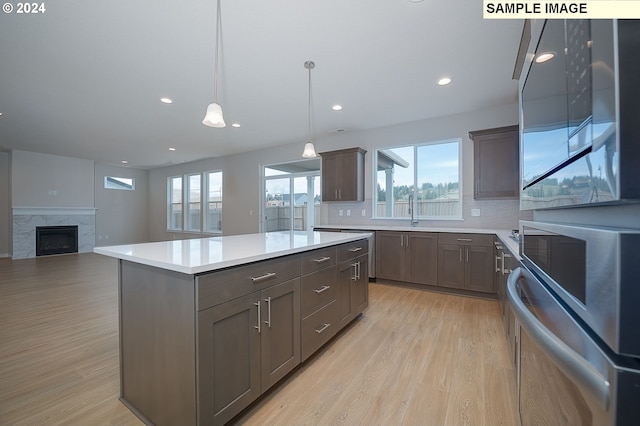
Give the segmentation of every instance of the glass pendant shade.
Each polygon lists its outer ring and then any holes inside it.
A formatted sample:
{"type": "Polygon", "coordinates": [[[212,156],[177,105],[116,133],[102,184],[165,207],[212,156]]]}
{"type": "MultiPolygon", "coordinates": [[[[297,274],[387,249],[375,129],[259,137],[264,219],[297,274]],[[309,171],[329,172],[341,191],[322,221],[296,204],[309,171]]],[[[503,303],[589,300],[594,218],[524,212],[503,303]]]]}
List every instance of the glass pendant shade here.
{"type": "Polygon", "coordinates": [[[310,141],[305,144],[304,149],[302,156],[302,157],[307,158],[313,158],[317,157],[313,143],[310,141]]]}
{"type": "Polygon", "coordinates": [[[223,118],[222,109],[220,105],[214,102],[208,105],[206,114],[202,122],[206,126],[217,128],[222,128],[226,126],[223,118]]]}

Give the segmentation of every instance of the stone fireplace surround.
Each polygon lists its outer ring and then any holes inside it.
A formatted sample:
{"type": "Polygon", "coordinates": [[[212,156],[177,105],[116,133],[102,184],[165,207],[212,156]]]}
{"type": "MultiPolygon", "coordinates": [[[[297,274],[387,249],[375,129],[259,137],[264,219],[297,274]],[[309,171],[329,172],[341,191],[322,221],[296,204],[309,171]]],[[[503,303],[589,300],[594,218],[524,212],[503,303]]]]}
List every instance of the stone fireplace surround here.
{"type": "Polygon", "coordinates": [[[78,225],[78,253],[92,252],[95,246],[95,208],[81,208],[69,207],[63,208],[41,207],[13,207],[12,230],[13,246],[12,259],[36,258],[36,226],[45,226],[78,225]]]}

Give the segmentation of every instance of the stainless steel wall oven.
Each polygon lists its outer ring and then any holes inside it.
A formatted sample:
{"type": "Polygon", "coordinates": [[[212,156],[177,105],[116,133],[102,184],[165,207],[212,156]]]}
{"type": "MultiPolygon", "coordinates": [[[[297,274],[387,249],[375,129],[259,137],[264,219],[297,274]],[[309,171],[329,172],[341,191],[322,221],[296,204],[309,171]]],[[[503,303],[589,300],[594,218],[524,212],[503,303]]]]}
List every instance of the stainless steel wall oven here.
{"type": "Polygon", "coordinates": [[[518,324],[519,355],[518,359],[520,412],[522,425],[638,425],[638,405],[640,401],[640,308],[640,274],[640,230],[588,227],[523,221],[520,247],[524,268],[518,268],[510,275],[508,283],[508,298],[518,324]]]}

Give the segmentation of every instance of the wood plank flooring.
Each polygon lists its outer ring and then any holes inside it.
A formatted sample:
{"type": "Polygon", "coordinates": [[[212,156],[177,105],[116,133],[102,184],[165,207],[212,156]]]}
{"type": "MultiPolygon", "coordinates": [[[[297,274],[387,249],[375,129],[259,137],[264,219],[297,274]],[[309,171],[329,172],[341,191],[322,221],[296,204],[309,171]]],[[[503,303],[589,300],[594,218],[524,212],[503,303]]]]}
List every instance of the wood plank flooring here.
{"type": "MultiPolygon", "coordinates": [[[[430,292],[378,283],[370,285],[370,305],[365,314],[319,353],[235,421],[236,424],[259,425],[345,424],[352,425],[517,425],[514,372],[511,366],[497,302],[430,292]]],[[[116,260],[94,254],[79,254],[13,261],[0,259],[0,425],[141,425],[140,421],[119,402],[117,306],[117,265],[116,260]]]]}

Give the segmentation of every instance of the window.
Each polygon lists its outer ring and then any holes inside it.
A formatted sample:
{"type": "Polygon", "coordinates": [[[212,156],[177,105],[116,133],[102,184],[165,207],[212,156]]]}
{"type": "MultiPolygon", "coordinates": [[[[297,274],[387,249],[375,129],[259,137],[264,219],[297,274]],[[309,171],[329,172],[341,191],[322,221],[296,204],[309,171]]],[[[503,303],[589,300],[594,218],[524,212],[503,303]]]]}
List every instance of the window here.
{"type": "Polygon", "coordinates": [[[183,204],[182,177],[180,176],[168,178],[168,216],[167,220],[168,226],[168,230],[173,230],[182,231],[182,218],[183,204]]]}
{"type": "Polygon", "coordinates": [[[320,159],[313,159],[265,166],[263,170],[263,212],[262,232],[290,230],[312,230],[320,207],[320,159]]]}
{"type": "Polygon", "coordinates": [[[390,148],[377,150],[376,161],[376,183],[374,212],[376,218],[409,218],[413,209],[415,219],[461,219],[460,160],[460,140],[450,140],[426,144],[390,148]]]}
{"type": "Polygon", "coordinates": [[[104,189],[131,190],[135,190],[135,182],[133,178],[114,177],[110,176],[104,176],[104,189]]]}
{"type": "Polygon", "coordinates": [[[168,197],[167,230],[172,231],[215,233],[222,233],[222,171],[209,172],[170,177],[168,179],[168,197]]]}
{"type": "Polygon", "coordinates": [[[186,209],[185,214],[186,220],[184,226],[184,231],[201,232],[201,199],[202,195],[201,188],[201,174],[186,175],[186,209]]]}
{"type": "Polygon", "coordinates": [[[216,171],[214,172],[207,172],[205,175],[205,182],[206,188],[204,196],[205,213],[204,222],[204,230],[208,233],[222,233],[222,171],[216,171]]]}

